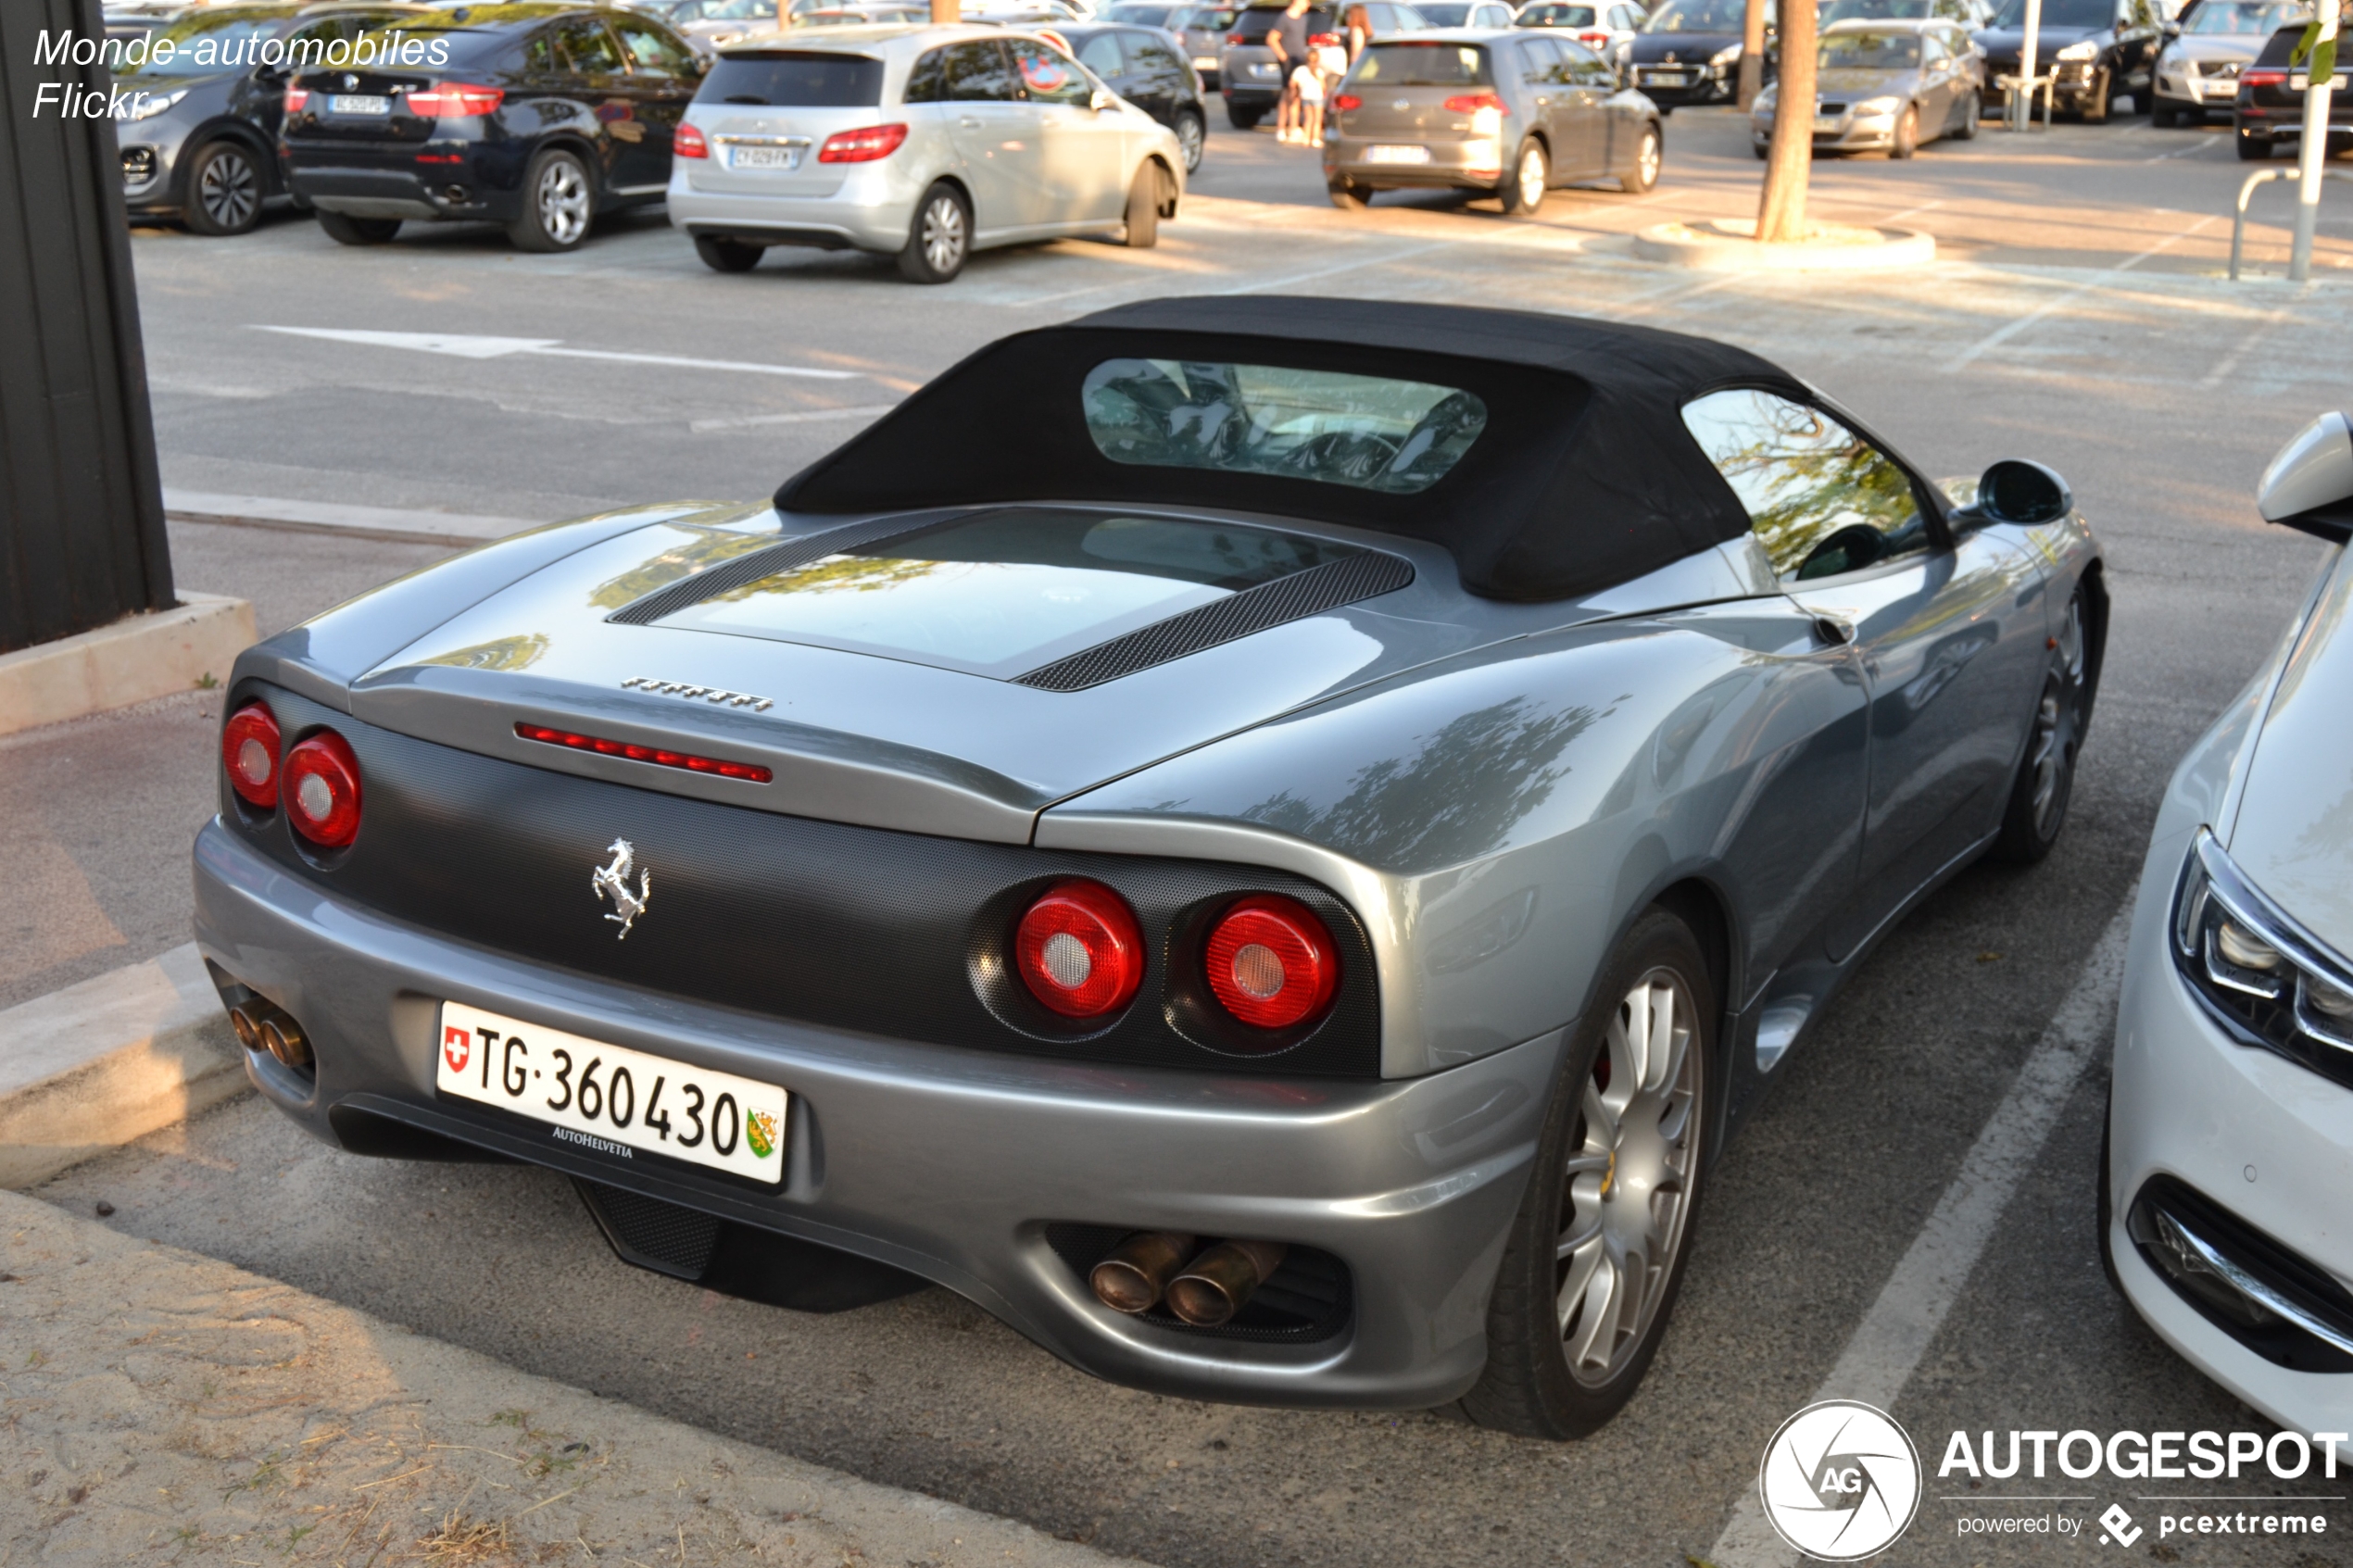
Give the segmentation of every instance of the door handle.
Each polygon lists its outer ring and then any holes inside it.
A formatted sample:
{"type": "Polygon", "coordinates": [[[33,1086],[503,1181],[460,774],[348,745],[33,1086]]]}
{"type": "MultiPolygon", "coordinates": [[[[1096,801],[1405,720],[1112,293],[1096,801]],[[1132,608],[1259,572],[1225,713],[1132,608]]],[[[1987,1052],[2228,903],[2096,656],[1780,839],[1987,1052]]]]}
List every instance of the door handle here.
{"type": "Polygon", "coordinates": [[[1853,628],[1831,617],[1818,615],[1812,620],[1812,628],[1817,637],[1827,646],[1843,646],[1852,643],[1855,635],[1853,628]]]}
{"type": "Polygon", "coordinates": [[[981,128],[982,121],[975,118],[961,116],[958,122],[961,128],[976,130],[981,128]]]}

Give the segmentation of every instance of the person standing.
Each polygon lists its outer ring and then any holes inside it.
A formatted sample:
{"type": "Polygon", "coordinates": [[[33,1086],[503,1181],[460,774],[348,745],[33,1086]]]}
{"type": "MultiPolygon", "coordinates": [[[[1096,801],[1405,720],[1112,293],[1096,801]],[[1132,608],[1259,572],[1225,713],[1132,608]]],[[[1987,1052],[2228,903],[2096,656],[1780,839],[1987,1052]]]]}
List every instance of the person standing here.
{"type": "Polygon", "coordinates": [[[1284,83],[1277,108],[1277,139],[1284,143],[1302,139],[1298,129],[1300,100],[1294,80],[1298,67],[1314,64],[1305,18],[1311,0],[1291,0],[1266,36],[1266,45],[1277,56],[1277,68],[1284,83]]]}

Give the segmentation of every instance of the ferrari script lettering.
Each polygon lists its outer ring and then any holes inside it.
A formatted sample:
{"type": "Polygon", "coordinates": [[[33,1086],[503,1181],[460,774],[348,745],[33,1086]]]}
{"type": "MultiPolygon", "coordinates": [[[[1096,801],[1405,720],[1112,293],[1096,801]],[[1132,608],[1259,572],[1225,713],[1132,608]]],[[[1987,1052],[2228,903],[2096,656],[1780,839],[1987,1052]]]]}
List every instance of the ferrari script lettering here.
{"type": "Polygon", "coordinates": [[[762,696],[684,683],[669,682],[657,678],[631,677],[619,683],[625,689],[636,689],[721,705],[750,708],[755,711],[765,711],[773,706],[772,700],[762,696]]]}

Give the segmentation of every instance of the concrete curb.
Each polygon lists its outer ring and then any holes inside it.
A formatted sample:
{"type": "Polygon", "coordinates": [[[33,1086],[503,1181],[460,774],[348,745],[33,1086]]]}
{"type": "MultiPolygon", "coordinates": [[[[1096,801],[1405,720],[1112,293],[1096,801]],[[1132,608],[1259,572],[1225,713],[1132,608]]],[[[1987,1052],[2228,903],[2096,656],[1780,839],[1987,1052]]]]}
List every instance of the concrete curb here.
{"type": "Polygon", "coordinates": [[[191,689],[207,676],[225,682],[238,653],[258,640],[252,607],[242,599],[186,592],[176,608],[131,616],[93,631],[0,655],[0,735],[191,689]]]}
{"type": "Polygon", "coordinates": [[[300,501],[268,497],[164,488],[166,515],[175,521],[329,533],[408,542],[482,544],[542,525],[537,521],[514,518],[300,501]]]}
{"type": "MultiPolygon", "coordinates": [[[[932,1497],[871,1483],[525,1373],[214,1260],[144,1241],[23,1196],[0,1194],[0,1301],[9,1349],[0,1449],[13,1503],[0,1512],[0,1562],[100,1564],[158,1561],[207,1568],[262,1562],[613,1563],[763,1563],[796,1568],[912,1564],[937,1568],[1117,1568],[1126,1561],[932,1497]]],[[[522,1286],[560,1297],[564,1281],[522,1286]]]]}
{"type": "Polygon", "coordinates": [[[147,962],[120,969],[0,1012],[0,1187],[23,1187],[209,1107],[247,1087],[242,1056],[203,962],[192,942],[147,962]]]}
{"type": "Polygon", "coordinates": [[[1666,223],[1642,230],[1633,238],[1632,254],[1642,259],[1697,270],[1716,272],[1767,272],[1915,269],[1934,261],[1934,237],[1923,232],[1876,228],[1877,241],[1815,241],[1761,245],[1722,220],[1703,224],[1666,223]]]}

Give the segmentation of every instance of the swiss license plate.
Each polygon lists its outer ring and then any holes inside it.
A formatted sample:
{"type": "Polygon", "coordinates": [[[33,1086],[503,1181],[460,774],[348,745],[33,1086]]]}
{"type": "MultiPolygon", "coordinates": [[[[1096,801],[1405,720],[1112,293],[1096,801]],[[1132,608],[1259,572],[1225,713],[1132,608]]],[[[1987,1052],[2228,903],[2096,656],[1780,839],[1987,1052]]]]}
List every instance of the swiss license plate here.
{"type": "Polygon", "coordinates": [[[739,169],[797,169],[801,159],[802,148],[796,145],[737,144],[730,152],[730,168],[739,169]]]}
{"type": "Polygon", "coordinates": [[[389,97],[381,95],[338,94],[329,95],[328,105],[331,112],[339,115],[371,116],[387,116],[390,112],[391,105],[389,97]]]}
{"type": "Polygon", "coordinates": [[[1387,164],[1427,164],[1431,159],[1428,148],[1419,145],[1390,145],[1376,144],[1365,148],[1364,161],[1367,163],[1387,164]]]}
{"type": "Polygon", "coordinates": [[[441,1004],[435,1085],[441,1093],[488,1104],[547,1125],[558,1141],[626,1158],[642,1149],[775,1185],[784,1180],[784,1146],[788,1095],[781,1087],[601,1042],[450,1001],[441,1004]]]}

